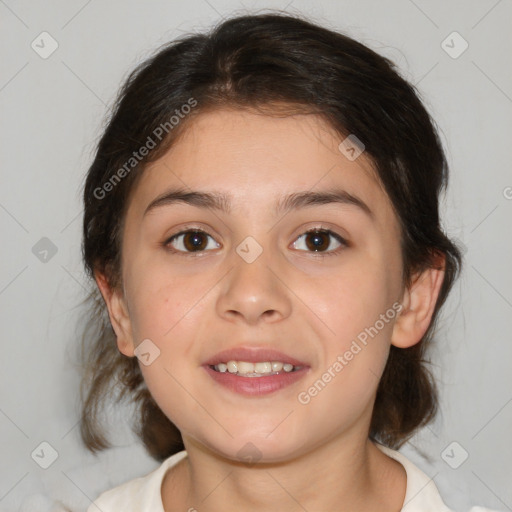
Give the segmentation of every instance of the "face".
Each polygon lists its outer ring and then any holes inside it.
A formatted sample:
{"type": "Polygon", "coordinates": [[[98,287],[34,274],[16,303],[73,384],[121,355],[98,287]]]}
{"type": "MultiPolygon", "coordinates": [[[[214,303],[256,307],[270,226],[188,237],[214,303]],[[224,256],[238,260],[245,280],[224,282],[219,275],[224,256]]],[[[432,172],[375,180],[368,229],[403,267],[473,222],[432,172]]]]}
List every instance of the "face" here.
{"type": "MultiPolygon", "coordinates": [[[[122,248],[123,295],[119,298],[124,317],[115,327],[120,351],[133,357],[135,348],[146,355],[138,359],[145,381],[156,402],[185,438],[233,460],[250,447],[265,461],[287,460],[352,432],[367,434],[375,394],[392,339],[402,288],[399,225],[392,208],[364,153],[353,161],[339,150],[340,137],[317,116],[300,115],[280,118],[233,110],[221,110],[199,115],[170,150],[161,158],[147,167],[134,192],[126,215],[122,248]],[[221,351],[243,347],[249,355],[253,349],[274,349],[302,364],[302,371],[264,377],[215,374],[207,364],[221,351]],[[204,200],[161,199],[177,189],[225,196],[224,208],[204,200]],[[339,193],[340,200],[289,201],[300,194],[328,194],[339,193]]],[[[261,352],[256,361],[279,361],[279,357],[261,352]]],[[[244,356],[223,358],[241,361],[252,361],[244,356]]]]}

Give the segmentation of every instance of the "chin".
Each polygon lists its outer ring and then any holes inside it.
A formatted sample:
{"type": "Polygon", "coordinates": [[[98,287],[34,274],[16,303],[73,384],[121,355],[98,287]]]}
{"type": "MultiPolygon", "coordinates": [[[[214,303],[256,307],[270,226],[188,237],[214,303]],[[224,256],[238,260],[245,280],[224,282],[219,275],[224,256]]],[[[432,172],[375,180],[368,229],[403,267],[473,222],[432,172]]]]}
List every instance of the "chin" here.
{"type": "Polygon", "coordinates": [[[221,456],[234,461],[244,462],[249,465],[265,463],[276,463],[292,459],[297,456],[304,448],[300,442],[295,443],[289,437],[283,436],[272,436],[271,440],[267,433],[251,435],[246,434],[227,439],[224,445],[218,444],[211,448],[221,456]]]}

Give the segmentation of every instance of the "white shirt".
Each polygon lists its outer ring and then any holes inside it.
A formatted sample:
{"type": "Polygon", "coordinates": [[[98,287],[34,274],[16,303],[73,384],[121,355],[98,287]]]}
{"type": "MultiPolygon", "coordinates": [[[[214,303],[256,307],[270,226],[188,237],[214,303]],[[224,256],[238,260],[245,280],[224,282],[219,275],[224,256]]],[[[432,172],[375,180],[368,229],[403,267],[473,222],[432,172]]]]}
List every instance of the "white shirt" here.
{"type": "MultiPolygon", "coordinates": [[[[164,512],[161,494],[161,488],[164,477],[168,469],[175,465],[188,454],[185,449],[169,457],[155,470],[146,476],[134,479],[101,494],[88,508],[86,512],[164,512]]],[[[444,504],[432,479],[430,478],[401,453],[397,451],[376,443],[377,447],[386,454],[402,464],[406,472],[407,478],[406,493],[401,512],[454,512],[444,504]]],[[[494,512],[489,509],[475,506],[468,512],[494,512]]]]}

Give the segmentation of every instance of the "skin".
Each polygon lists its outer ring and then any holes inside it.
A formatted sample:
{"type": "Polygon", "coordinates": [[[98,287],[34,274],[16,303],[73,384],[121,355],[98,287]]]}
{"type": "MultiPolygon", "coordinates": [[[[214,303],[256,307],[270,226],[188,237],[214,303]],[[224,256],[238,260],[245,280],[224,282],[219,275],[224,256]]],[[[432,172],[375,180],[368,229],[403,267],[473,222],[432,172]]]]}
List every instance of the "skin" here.
{"type": "Polygon", "coordinates": [[[138,362],[149,390],[162,410],[181,431],[188,456],[167,473],[162,486],[162,500],[166,511],[195,509],[202,512],[224,510],[399,511],[406,491],[406,474],[402,465],[385,455],[367,438],[376,391],[391,344],[403,348],[416,344],[428,328],[444,274],[442,270],[429,269],[416,276],[410,289],[403,289],[398,219],[365,154],[351,162],[338,148],[342,139],[317,115],[279,117],[226,109],[200,114],[165,155],[147,167],[131,199],[125,220],[122,248],[122,290],[111,290],[105,276],[97,272],[96,280],[106,302],[120,351],[131,358],[140,341],[149,338],[161,353],[148,367],[138,362]],[[307,376],[285,389],[260,397],[244,397],[216,384],[200,365],[217,352],[236,346],[272,346],[309,364],[307,376]],[[301,404],[296,396],[309,388],[349,347],[358,334],[376,322],[397,300],[404,306],[400,314],[387,324],[308,404],[301,404]],[[356,206],[344,204],[313,205],[276,216],[272,212],[276,199],[293,192],[330,189],[340,187],[362,199],[373,210],[373,219],[356,206]],[[203,191],[222,191],[232,196],[231,214],[180,203],[159,207],[144,215],[147,205],[173,185],[203,191]],[[326,235],[325,247],[338,253],[323,257],[306,245],[304,231],[319,226],[333,230],[349,242],[345,247],[326,235]],[[164,247],[167,239],[189,226],[206,230],[203,253],[171,252],[170,248],[185,251],[183,237],[164,247]],[[235,250],[248,235],[254,238],[264,251],[253,263],[246,263],[235,250]],[[249,442],[256,446],[262,459],[252,466],[241,462],[237,452],[249,442]]]}

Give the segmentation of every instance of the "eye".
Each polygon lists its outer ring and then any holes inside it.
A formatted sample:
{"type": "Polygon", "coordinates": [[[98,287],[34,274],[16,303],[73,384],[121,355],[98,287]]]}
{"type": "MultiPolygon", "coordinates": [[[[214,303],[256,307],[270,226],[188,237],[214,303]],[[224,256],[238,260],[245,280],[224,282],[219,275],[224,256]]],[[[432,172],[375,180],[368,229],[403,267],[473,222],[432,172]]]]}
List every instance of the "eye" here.
{"type": "MultiPolygon", "coordinates": [[[[175,234],[164,242],[164,246],[174,252],[187,254],[204,252],[210,250],[221,247],[206,231],[195,228],[196,229],[187,229],[175,234]],[[208,238],[213,241],[209,245],[208,238]]],[[[294,242],[294,248],[308,252],[323,253],[327,255],[337,254],[340,247],[348,246],[348,243],[338,234],[328,229],[318,228],[313,228],[300,235],[297,240],[305,242],[305,248],[297,247],[298,241],[294,242]],[[333,239],[336,247],[331,247],[333,239]]],[[[323,256],[324,254],[318,254],[323,256]]]]}
{"type": "MultiPolygon", "coordinates": [[[[182,252],[186,253],[201,252],[208,248],[208,242],[207,238],[213,239],[209,234],[202,230],[195,229],[193,230],[185,230],[178,233],[169,238],[165,243],[166,248],[170,245],[173,246],[172,252],[182,252]]],[[[219,247],[221,246],[214,241],[214,247],[209,247],[210,249],[219,247]]]]}
{"type": "MultiPolygon", "coordinates": [[[[300,240],[304,238],[306,251],[319,252],[326,252],[328,255],[337,254],[340,247],[348,245],[346,241],[339,235],[331,230],[319,228],[313,228],[299,236],[297,240],[300,240]],[[334,239],[338,245],[333,249],[330,242],[334,239]]],[[[294,246],[298,243],[294,242],[294,246]]]]}

